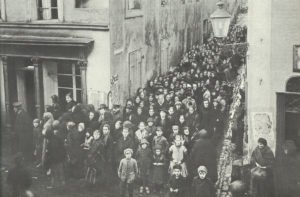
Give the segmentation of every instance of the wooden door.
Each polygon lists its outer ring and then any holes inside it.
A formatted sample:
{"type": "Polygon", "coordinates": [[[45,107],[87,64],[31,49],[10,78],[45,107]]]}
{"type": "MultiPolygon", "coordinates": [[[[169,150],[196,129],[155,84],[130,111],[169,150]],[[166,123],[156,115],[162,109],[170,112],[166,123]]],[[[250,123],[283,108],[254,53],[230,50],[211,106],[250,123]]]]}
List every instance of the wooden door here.
{"type": "Polygon", "coordinates": [[[136,95],[135,94],[137,89],[142,86],[141,81],[142,74],[141,63],[142,63],[141,58],[141,50],[137,50],[130,53],[129,54],[129,90],[130,96],[136,95]]]}

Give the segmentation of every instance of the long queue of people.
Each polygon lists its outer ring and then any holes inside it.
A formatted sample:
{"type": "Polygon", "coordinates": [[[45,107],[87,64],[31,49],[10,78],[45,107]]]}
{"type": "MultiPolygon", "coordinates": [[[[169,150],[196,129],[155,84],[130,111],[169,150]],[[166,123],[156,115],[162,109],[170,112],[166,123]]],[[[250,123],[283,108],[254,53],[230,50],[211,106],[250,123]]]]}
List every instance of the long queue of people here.
{"type": "MultiPolygon", "coordinates": [[[[85,105],[74,102],[71,94],[65,95],[65,105],[60,105],[58,96],[52,95],[53,103],[43,115],[43,120],[35,119],[33,123],[33,140],[34,148],[33,152],[37,167],[42,167],[51,178],[50,188],[65,184],[66,178],[84,179],[88,185],[108,185],[116,181],[116,177],[120,177],[121,187],[121,196],[125,196],[128,189],[129,196],[133,196],[134,184],[139,185],[139,192],[148,194],[154,191],[161,193],[168,184],[170,196],[202,196],[215,196],[214,184],[217,180],[217,162],[216,147],[223,132],[228,106],[231,102],[232,89],[229,83],[236,73],[237,69],[243,62],[243,58],[233,52],[232,56],[228,57],[222,56],[219,44],[215,39],[209,39],[202,45],[194,45],[190,51],[185,54],[179,66],[163,75],[159,75],[148,81],[146,87],[137,89],[135,97],[127,100],[125,106],[115,105],[110,110],[104,103],[97,109],[92,105],[85,105]],[[193,185],[190,190],[188,185],[193,185]]],[[[21,110],[20,103],[15,104],[16,111],[21,110]]],[[[31,150],[23,147],[22,150],[31,150]]]]}

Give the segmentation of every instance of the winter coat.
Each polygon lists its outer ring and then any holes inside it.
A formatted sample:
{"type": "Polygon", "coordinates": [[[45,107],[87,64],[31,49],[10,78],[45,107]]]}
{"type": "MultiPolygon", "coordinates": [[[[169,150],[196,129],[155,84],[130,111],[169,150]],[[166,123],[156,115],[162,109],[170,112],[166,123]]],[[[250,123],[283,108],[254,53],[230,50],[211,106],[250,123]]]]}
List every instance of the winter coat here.
{"type": "Polygon", "coordinates": [[[172,175],[169,181],[170,192],[169,190],[170,197],[183,197],[184,193],[184,190],[186,185],[185,180],[181,175],[177,178],[176,179],[175,175],[172,175]],[[178,190],[177,192],[173,191],[172,193],[171,189],[174,190],[178,190]]]}
{"type": "Polygon", "coordinates": [[[17,150],[20,152],[24,153],[24,155],[29,156],[29,154],[32,154],[33,146],[33,135],[32,120],[28,113],[26,112],[23,109],[16,113],[15,120],[13,126],[13,130],[15,133],[15,139],[17,146],[17,150]]]}
{"type": "Polygon", "coordinates": [[[137,151],[136,156],[137,161],[138,163],[138,167],[141,174],[142,175],[146,173],[148,174],[150,173],[150,169],[152,165],[152,152],[150,148],[148,147],[145,149],[144,149],[140,147],[137,151]]]}
{"type": "Polygon", "coordinates": [[[152,175],[152,183],[155,184],[165,184],[166,182],[167,172],[166,159],[164,155],[162,153],[160,156],[154,155],[153,158],[152,175]],[[155,164],[161,164],[159,165],[153,165],[155,164]]]}
{"type": "Polygon", "coordinates": [[[137,162],[136,160],[132,158],[128,160],[129,159],[123,158],[120,162],[120,164],[118,170],[118,175],[122,182],[132,183],[135,180],[138,173],[138,169],[137,162]]]}
{"type": "Polygon", "coordinates": [[[193,192],[192,190],[193,195],[194,193],[193,197],[216,197],[216,189],[214,188],[214,184],[208,179],[207,178],[203,179],[200,179],[199,176],[198,176],[193,179],[192,188],[193,192]]]}

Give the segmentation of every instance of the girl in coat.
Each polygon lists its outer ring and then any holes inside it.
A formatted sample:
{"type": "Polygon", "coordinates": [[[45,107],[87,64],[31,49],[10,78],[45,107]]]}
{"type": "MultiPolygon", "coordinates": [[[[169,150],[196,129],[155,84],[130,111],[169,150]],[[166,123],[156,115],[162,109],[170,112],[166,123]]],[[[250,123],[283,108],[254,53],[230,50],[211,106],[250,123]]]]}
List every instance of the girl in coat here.
{"type": "Polygon", "coordinates": [[[139,175],[141,179],[140,193],[142,194],[145,191],[148,195],[150,192],[149,185],[149,181],[150,171],[152,163],[152,154],[151,150],[149,146],[149,142],[145,139],[144,138],[141,142],[136,154],[137,161],[138,163],[139,175]]]}
{"type": "Polygon", "coordinates": [[[155,192],[161,193],[165,184],[166,184],[166,159],[164,153],[163,155],[162,147],[158,145],[154,147],[153,163],[152,173],[152,179],[153,189],[157,191],[155,192]]]}

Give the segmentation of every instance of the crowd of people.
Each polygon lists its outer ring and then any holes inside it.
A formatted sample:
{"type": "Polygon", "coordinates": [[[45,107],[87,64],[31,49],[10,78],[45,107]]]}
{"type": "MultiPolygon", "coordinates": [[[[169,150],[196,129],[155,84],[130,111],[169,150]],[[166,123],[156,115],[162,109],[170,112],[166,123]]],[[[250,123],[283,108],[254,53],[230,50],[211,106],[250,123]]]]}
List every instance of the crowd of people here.
{"type": "Polygon", "coordinates": [[[139,88],[134,97],[127,100],[125,106],[115,105],[110,110],[104,103],[97,109],[92,105],[80,104],[73,100],[71,94],[65,95],[65,104],[60,104],[57,95],[51,96],[53,103],[44,114],[42,120],[35,119],[31,127],[24,118],[18,118],[18,114],[25,113],[20,103],[15,103],[14,108],[16,113],[15,130],[19,143],[24,139],[28,141],[19,150],[30,160],[33,154],[37,167],[42,167],[51,179],[49,189],[62,185],[69,179],[85,179],[88,186],[99,185],[109,185],[115,182],[119,176],[122,197],[128,192],[132,197],[135,186],[138,185],[138,192],[148,194],[153,192],[162,193],[167,186],[170,196],[215,196],[216,192],[214,184],[217,180],[217,158],[216,147],[223,134],[227,111],[232,99],[232,89],[230,82],[236,74],[239,67],[243,62],[243,58],[234,52],[230,57],[222,56],[219,44],[216,39],[212,38],[200,45],[194,45],[190,51],[186,53],[178,66],[163,75],[156,76],[149,80],[145,88],[139,88]],[[26,128],[27,137],[18,135],[26,128]],[[32,135],[32,140],[27,138],[32,135]]]}

